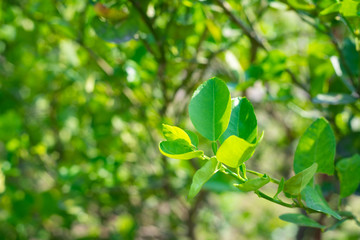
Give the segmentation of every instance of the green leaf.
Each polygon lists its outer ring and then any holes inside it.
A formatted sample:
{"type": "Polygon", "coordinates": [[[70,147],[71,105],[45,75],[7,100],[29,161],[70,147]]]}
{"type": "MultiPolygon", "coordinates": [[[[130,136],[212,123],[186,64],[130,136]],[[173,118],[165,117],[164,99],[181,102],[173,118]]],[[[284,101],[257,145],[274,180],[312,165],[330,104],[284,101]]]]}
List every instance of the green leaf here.
{"type": "Polygon", "coordinates": [[[317,172],[324,173],[331,175],[334,173],[334,160],[336,143],[334,134],[328,122],[324,118],[320,118],[313,122],[310,126],[301,137],[296,149],[295,153],[294,164],[294,168],[295,174],[309,167],[314,163],[318,164],[317,172]]]}
{"type": "Polygon", "coordinates": [[[301,0],[288,0],[287,2],[294,8],[299,10],[303,10],[308,11],[316,9],[316,6],[314,4],[310,3],[307,2],[309,1],[301,0]]]}
{"type": "Polygon", "coordinates": [[[187,134],[189,137],[191,141],[191,144],[196,147],[198,147],[199,141],[198,136],[196,134],[189,130],[184,130],[187,134]]]}
{"type": "Polygon", "coordinates": [[[311,180],[316,172],[319,164],[315,163],[308,168],[295,175],[285,182],[284,187],[284,192],[288,193],[292,195],[297,195],[301,193],[301,192],[311,180]]]}
{"type": "Polygon", "coordinates": [[[194,175],[190,189],[188,197],[191,199],[195,197],[201,189],[204,184],[216,173],[217,169],[216,169],[218,161],[217,161],[215,157],[213,157],[208,161],[198,170],[196,172],[194,175]]]}
{"type": "Polygon", "coordinates": [[[360,16],[359,6],[360,2],[352,0],[346,0],[342,1],[342,4],[340,9],[340,13],[341,13],[346,17],[353,17],[360,16]]]}
{"type": "Polygon", "coordinates": [[[313,103],[321,104],[323,103],[333,105],[339,105],[353,103],[357,101],[357,98],[356,98],[349,94],[331,93],[327,93],[329,94],[319,94],[315,96],[316,97],[312,99],[313,103]]]}
{"type": "Polygon", "coordinates": [[[217,78],[211,78],[197,88],[192,97],[189,106],[189,112],[190,118],[197,131],[206,138],[212,141],[215,141],[223,134],[227,127],[229,122],[231,111],[231,100],[230,93],[225,83],[221,80],[217,78]]]}
{"type": "Polygon", "coordinates": [[[303,226],[317,228],[324,228],[326,227],[318,223],[312,219],[304,215],[300,214],[284,214],[279,217],[279,218],[284,221],[296,224],[300,226],[303,226]]]}
{"type": "Polygon", "coordinates": [[[283,191],[285,182],[285,179],[282,177],[278,186],[277,192],[276,193],[273,198],[276,199],[278,199],[278,195],[283,191]]]}
{"type": "Polygon", "coordinates": [[[328,204],[324,198],[319,185],[316,185],[316,189],[315,189],[311,186],[307,185],[305,188],[302,192],[302,198],[306,200],[305,201],[307,207],[317,211],[331,215],[337,219],[341,219],[341,216],[336,212],[330,208],[328,204]]]}
{"type": "Polygon", "coordinates": [[[108,42],[115,43],[123,43],[133,39],[138,30],[138,24],[133,20],[135,19],[130,18],[115,24],[106,21],[102,21],[97,17],[95,17],[91,22],[91,26],[94,28],[95,32],[99,37],[108,42]]]}
{"type": "Polygon", "coordinates": [[[270,182],[270,178],[265,174],[260,178],[251,179],[241,184],[234,184],[234,186],[241,190],[245,192],[253,191],[257,190],[265,185],[270,182]]]}
{"type": "Polygon", "coordinates": [[[320,15],[325,15],[334,13],[338,13],[339,12],[341,7],[341,3],[340,2],[336,2],[338,3],[335,3],[326,8],[320,12],[320,15]]]}
{"type": "Polygon", "coordinates": [[[239,97],[232,99],[232,108],[230,120],[229,124],[226,130],[222,135],[219,140],[222,144],[229,136],[234,135],[240,137],[248,142],[252,143],[256,142],[258,131],[257,125],[257,121],[252,104],[250,102],[247,98],[244,97],[242,98],[239,97]]]}
{"type": "Polygon", "coordinates": [[[249,143],[243,139],[236,136],[230,136],[230,137],[226,139],[222,145],[221,145],[216,154],[217,160],[224,164],[225,164],[230,167],[235,168],[239,167],[240,165],[249,159],[252,155],[255,149],[257,144],[253,144],[249,143]]]}
{"type": "Polygon", "coordinates": [[[203,151],[198,150],[194,150],[194,149],[188,142],[183,139],[175,139],[177,140],[169,141],[164,141],[160,142],[159,147],[160,152],[164,155],[171,158],[177,159],[186,160],[202,156],[203,155],[203,151]]]}
{"type": "Polygon", "coordinates": [[[358,187],[360,183],[360,155],[356,154],[350,158],[346,158],[339,161],[336,165],[337,174],[339,178],[340,182],[340,195],[343,199],[344,198],[354,193],[358,187]]]}
{"type": "Polygon", "coordinates": [[[178,139],[182,139],[191,144],[191,140],[189,136],[184,130],[180,128],[175,126],[171,126],[166,124],[162,124],[163,128],[162,130],[163,132],[164,137],[169,141],[172,141],[178,139]]]}
{"type": "Polygon", "coordinates": [[[210,178],[203,187],[203,188],[213,192],[219,193],[228,192],[237,192],[237,190],[232,186],[233,184],[239,182],[229,175],[225,174],[216,174],[212,177],[210,178]]]}
{"type": "MultiPolygon", "coordinates": [[[[342,52],[344,56],[345,60],[345,63],[353,75],[354,75],[358,76],[360,72],[360,57],[358,53],[356,45],[356,40],[355,43],[349,38],[345,38],[343,42],[342,52]]],[[[347,72],[343,62],[341,61],[340,60],[341,69],[343,69],[343,72],[347,72]]],[[[351,87],[355,87],[352,84],[351,87]]],[[[350,90],[354,91],[353,89],[350,90]]]]}

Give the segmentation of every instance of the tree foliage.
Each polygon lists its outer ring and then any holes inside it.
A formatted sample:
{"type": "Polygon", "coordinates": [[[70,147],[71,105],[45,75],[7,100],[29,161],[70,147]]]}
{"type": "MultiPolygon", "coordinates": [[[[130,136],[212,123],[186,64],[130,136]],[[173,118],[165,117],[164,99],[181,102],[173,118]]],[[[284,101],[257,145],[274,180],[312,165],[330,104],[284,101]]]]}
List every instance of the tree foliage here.
{"type": "Polygon", "coordinates": [[[226,239],[229,235],[244,238],[270,239],[279,236],[302,237],[319,234],[322,228],[325,238],[356,238],[360,231],[351,224],[359,224],[358,170],[360,149],[360,39],[359,2],[354,0],[335,1],[331,0],[256,0],[252,1],[218,0],[189,1],[169,0],[78,0],[51,1],[29,0],[2,0],[0,4],[0,239],[226,239]],[[279,199],[289,199],[309,213],[313,211],[324,214],[297,215],[296,209],[290,214],[282,203],[293,204],[279,199]],[[279,214],[283,220],[312,228],[290,228],[278,218],[279,214]],[[307,180],[317,165],[315,179],[307,180]],[[305,182],[317,184],[309,186],[305,182]]]}

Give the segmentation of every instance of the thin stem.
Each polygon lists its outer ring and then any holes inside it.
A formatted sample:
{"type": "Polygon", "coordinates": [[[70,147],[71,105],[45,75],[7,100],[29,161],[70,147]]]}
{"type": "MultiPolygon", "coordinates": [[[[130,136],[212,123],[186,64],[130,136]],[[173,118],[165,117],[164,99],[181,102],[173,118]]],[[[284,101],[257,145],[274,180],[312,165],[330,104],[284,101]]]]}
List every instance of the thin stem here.
{"type": "Polygon", "coordinates": [[[230,5],[224,1],[220,0],[216,0],[217,4],[223,9],[225,13],[230,19],[230,20],[240,28],[242,29],[245,35],[255,43],[266,51],[268,51],[269,48],[263,38],[262,40],[251,27],[246,26],[246,25],[243,21],[238,18],[231,12],[230,5]]]}
{"type": "MultiPolygon", "coordinates": [[[[253,170],[247,169],[246,170],[247,172],[260,177],[263,177],[264,174],[258,172],[253,170]]],[[[280,180],[273,178],[269,177],[271,182],[276,183],[274,184],[279,184],[280,182],[280,180]]]]}
{"type": "Polygon", "coordinates": [[[237,179],[238,180],[239,180],[243,183],[247,181],[247,180],[242,177],[229,169],[224,165],[222,163],[222,167],[224,170],[223,172],[226,174],[228,174],[233,177],[237,179]]]}
{"type": "Polygon", "coordinates": [[[213,141],[212,144],[212,149],[215,156],[217,152],[217,145],[216,141],[213,141]]]}
{"type": "Polygon", "coordinates": [[[257,197],[263,198],[267,200],[283,206],[290,208],[293,208],[300,207],[294,204],[289,204],[284,202],[280,200],[275,199],[267,195],[259,190],[256,190],[255,193],[259,196],[257,197]]]}

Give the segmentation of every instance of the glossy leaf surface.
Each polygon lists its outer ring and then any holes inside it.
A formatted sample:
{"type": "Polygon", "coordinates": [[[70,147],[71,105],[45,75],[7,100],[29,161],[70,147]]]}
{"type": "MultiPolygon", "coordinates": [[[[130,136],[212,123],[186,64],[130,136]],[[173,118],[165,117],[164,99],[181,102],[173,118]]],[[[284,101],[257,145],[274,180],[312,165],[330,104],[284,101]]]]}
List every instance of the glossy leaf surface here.
{"type": "Polygon", "coordinates": [[[257,122],[253,107],[249,100],[245,97],[241,98],[240,97],[232,99],[232,108],[230,120],[229,124],[225,132],[220,138],[220,143],[224,142],[229,136],[234,135],[239,137],[251,143],[256,142],[258,133],[257,122]]]}
{"type": "Polygon", "coordinates": [[[230,93],[225,83],[221,80],[217,78],[211,78],[197,88],[193,95],[189,105],[189,115],[192,122],[195,127],[200,134],[211,141],[215,141],[223,134],[227,127],[230,119],[231,109],[231,100],[230,93]]]}
{"type": "Polygon", "coordinates": [[[224,143],[221,145],[216,154],[218,161],[225,164],[230,167],[235,168],[239,167],[239,166],[250,158],[255,150],[256,144],[253,144],[249,143],[243,139],[240,138],[235,136],[230,136],[230,137],[226,139],[224,143]]]}
{"type": "Polygon", "coordinates": [[[178,127],[174,126],[166,125],[168,124],[163,124],[163,129],[162,127],[163,134],[166,139],[166,140],[171,141],[178,139],[182,139],[191,144],[191,140],[188,134],[182,129],[178,127]]]}

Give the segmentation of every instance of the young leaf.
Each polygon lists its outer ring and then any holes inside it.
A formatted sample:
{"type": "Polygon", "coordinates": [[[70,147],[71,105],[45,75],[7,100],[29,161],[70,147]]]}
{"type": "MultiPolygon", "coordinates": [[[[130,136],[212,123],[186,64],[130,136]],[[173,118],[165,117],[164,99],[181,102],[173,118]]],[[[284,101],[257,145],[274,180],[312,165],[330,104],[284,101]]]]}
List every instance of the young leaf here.
{"type": "Polygon", "coordinates": [[[295,175],[285,182],[284,187],[284,192],[285,192],[292,195],[297,195],[301,193],[301,192],[309,182],[310,182],[317,170],[318,165],[319,164],[315,163],[308,168],[295,175]]]}
{"type": "Polygon", "coordinates": [[[337,2],[333,4],[326,8],[320,12],[320,15],[325,15],[333,13],[338,13],[341,7],[341,3],[339,2],[337,2]]]}
{"type": "Polygon", "coordinates": [[[283,191],[285,182],[285,179],[282,177],[278,186],[278,189],[276,193],[273,198],[275,199],[279,198],[277,196],[283,191]]]}
{"type": "Polygon", "coordinates": [[[317,172],[332,175],[334,171],[335,141],[334,134],[328,122],[323,118],[319,118],[310,125],[310,126],[301,137],[295,152],[294,163],[294,170],[296,174],[312,165],[313,163],[317,163],[318,167],[317,172]]]}
{"type": "Polygon", "coordinates": [[[250,158],[255,150],[256,144],[252,144],[245,141],[245,140],[233,135],[226,139],[222,145],[220,147],[217,152],[216,156],[218,160],[220,162],[225,164],[230,167],[235,168],[239,167],[239,166],[250,158]]]}
{"type": "Polygon", "coordinates": [[[319,185],[316,186],[316,189],[308,185],[305,188],[302,192],[302,196],[305,201],[307,207],[320,212],[324,213],[329,214],[338,219],[341,219],[341,217],[338,213],[331,209],[326,201],[323,196],[319,185]]]}
{"type": "Polygon", "coordinates": [[[192,122],[198,132],[206,138],[212,141],[215,141],[223,134],[227,127],[229,122],[231,111],[231,100],[230,93],[225,83],[221,80],[217,78],[211,78],[197,88],[193,95],[189,105],[189,115],[192,122]]]}
{"type": "Polygon", "coordinates": [[[160,142],[159,147],[160,152],[164,155],[171,158],[177,159],[186,160],[202,156],[203,155],[203,151],[198,150],[194,150],[194,149],[188,142],[183,139],[175,139],[177,140],[169,141],[164,141],[160,142]]]}
{"type": "Polygon", "coordinates": [[[343,199],[344,198],[354,193],[358,187],[360,183],[360,155],[356,154],[350,158],[346,158],[341,160],[336,164],[336,168],[337,172],[340,182],[340,195],[343,199]]]}
{"type": "Polygon", "coordinates": [[[300,214],[284,214],[279,217],[279,218],[284,221],[296,224],[300,226],[303,226],[317,228],[324,228],[326,227],[318,223],[312,219],[304,215],[300,214]]]}
{"type": "Polygon", "coordinates": [[[269,183],[270,179],[265,173],[261,178],[250,179],[244,183],[240,184],[234,184],[234,186],[245,192],[253,191],[257,190],[262,187],[268,183],[269,183]]]}
{"type": "Polygon", "coordinates": [[[187,134],[189,137],[191,141],[191,144],[196,147],[198,146],[199,142],[198,136],[196,134],[189,130],[184,130],[187,134]]]}
{"type": "Polygon", "coordinates": [[[346,17],[355,17],[360,16],[359,7],[360,2],[352,0],[345,0],[343,1],[342,2],[342,6],[341,4],[340,12],[346,17]]]}
{"type": "Polygon", "coordinates": [[[163,129],[162,129],[164,137],[167,139],[165,140],[172,141],[178,139],[182,139],[191,144],[191,140],[189,136],[185,131],[180,128],[175,126],[171,126],[166,124],[163,124],[163,129]]]}
{"type": "Polygon", "coordinates": [[[215,157],[213,157],[208,161],[198,170],[196,172],[193,177],[192,183],[190,189],[188,197],[191,199],[195,197],[201,189],[204,184],[216,173],[216,167],[218,162],[215,157]]]}
{"type": "Polygon", "coordinates": [[[232,99],[232,108],[230,120],[229,124],[226,130],[222,135],[219,140],[222,144],[229,136],[234,135],[239,137],[251,143],[255,143],[257,139],[258,130],[257,125],[257,121],[252,104],[245,97],[241,98],[236,98],[232,99]]]}
{"type": "Polygon", "coordinates": [[[308,1],[300,0],[287,0],[288,4],[294,8],[298,10],[303,10],[308,11],[317,9],[315,8],[317,7],[313,4],[310,4],[308,1]]]}

